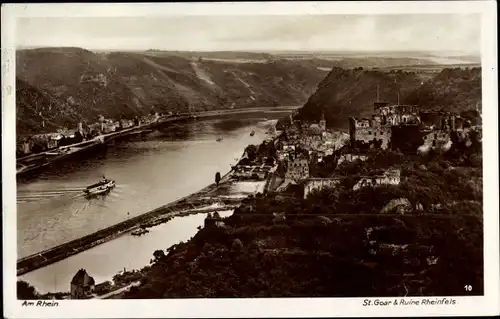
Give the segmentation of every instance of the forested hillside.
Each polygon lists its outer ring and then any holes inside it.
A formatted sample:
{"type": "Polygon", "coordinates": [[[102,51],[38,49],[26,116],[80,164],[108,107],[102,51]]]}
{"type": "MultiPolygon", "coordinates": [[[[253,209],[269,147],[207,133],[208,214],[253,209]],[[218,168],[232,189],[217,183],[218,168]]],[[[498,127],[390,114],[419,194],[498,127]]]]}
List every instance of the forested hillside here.
{"type": "Polygon", "coordinates": [[[379,100],[397,104],[399,95],[399,103],[416,105],[425,110],[438,110],[462,113],[473,112],[481,109],[481,68],[464,68],[444,69],[438,73],[423,73],[400,71],[390,71],[366,70],[359,68],[350,69],[334,68],[319,85],[318,89],[309,99],[299,113],[300,118],[306,120],[318,120],[323,111],[329,124],[336,127],[347,127],[349,117],[354,116],[358,117],[369,116],[373,113],[373,103],[377,98],[377,85],[379,89],[379,100]]]}

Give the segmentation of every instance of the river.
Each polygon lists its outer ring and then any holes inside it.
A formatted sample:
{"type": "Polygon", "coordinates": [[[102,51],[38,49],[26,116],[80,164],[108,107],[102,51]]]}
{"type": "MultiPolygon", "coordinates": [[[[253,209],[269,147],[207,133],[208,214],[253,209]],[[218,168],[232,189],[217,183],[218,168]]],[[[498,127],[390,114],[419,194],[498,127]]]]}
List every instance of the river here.
{"type": "MultiPolygon", "coordinates": [[[[272,126],[273,120],[286,116],[291,110],[282,110],[222,116],[218,118],[206,119],[184,123],[171,124],[144,137],[121,142],[109,146],[98,154],[85,159],[62,162],[29,181],[18,182],[17,215],[18,243],[18,258],[23,257],[83,236],[129,218],[143,213],[193,193],[213,182],[216,171],[225,174],[241,155],[247,144],[258,144],[270,136],[265,133],[272,126]],[[116,180],[117,185],[108,196],[89,200],[81,195],[82,189],[100,179],[102,175],[116,180]],[[255,136],[250,136],[250,130],[255,130],[255,136]],[[218,138],[224,139],[217,143],[218,138]]],[[[151,233],[137,238],[127,235],[22,276],[40,292],[57,291],[68,291],[71,278],[79,268],[85,268],[98,282],[109,279],[120,270],[138,268],[147,265],[155,249],[165,249],[182,240],[189,239],[196,231],[196,227],[203,223],[204,214],[172,219],[169,223],[151,229],[151,233]]]]}

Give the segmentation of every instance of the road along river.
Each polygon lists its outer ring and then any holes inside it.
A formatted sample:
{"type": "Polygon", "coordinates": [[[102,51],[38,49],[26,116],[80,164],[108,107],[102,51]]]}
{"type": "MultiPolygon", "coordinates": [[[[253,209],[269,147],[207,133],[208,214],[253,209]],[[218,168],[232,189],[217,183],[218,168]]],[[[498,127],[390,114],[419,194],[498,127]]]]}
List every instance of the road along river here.
{"type": "MultiPolygon", "coordinates": [[[[62,162],[57,168],[44,172],[35,179],[18,183],[18,258],[23,257],[83,236],[151,210],[201,189],[214,181],[215,171],[225,174],[241,155],[244,148],[249,144],[257,144],[269,137],[266,133],[274,120],[290,114],[290,110],[229,115],[172,125],[149,135],[110,145],[98,155],[87,159],[62,162]],[[81,189],[99,179],[103,175],[116,180],[117,186],[108,196],[89,200],[81,196],[81,189]],[[253,129],[256,135],[249,136],[253,129]]],[[[205,214],[198,214],[174,219],[165,224],[150,229],[151,233],[140,237],[124,236],[53,264],[21,276],[41,292],[58,291],[68,291],[71,278],[79,268],[85,268],[99,282],[109,279],[120,270],[142,267],[148,264],[154,250],[167,248],[180,241],[189,239],[196,231],[197,226],[202,225],[205,214]]]]}

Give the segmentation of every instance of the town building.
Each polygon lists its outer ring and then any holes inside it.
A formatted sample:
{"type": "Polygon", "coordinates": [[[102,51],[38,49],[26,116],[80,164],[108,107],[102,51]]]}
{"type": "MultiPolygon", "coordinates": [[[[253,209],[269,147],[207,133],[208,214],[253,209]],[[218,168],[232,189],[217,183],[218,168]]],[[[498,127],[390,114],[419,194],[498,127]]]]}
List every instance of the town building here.
{"type": "Polygon", "coordinates": [[[292,156],[288,158],[287,165],[287,170],[285,174],[285,180],[296,181],[294,182],[299,182],[309,177],[309,160],[306,156],[302,155],[292,156]]]}
{"type": "Polygon", "coordinates": [[[346,154],[342,154],[338,157],[337,164],[338,165],[339,165],[344,162],[353,162],[357,160],[365,161],[369,158],[368,157],[367,155],[351,153],[344,153],[346,154]]]}
{"type": "Polygon", "coordinates": [[[86,297],[94,291],[95,287],[95,281],[93,277],[89,276],[85,269],[82,268],[76,273],[71,282],[70,289],[71,299],[82,299],[86,297]]]}
{"type": "Polygon", "coordinates": [[[268,175],[272,173],[276,170],[277,166],[273,165],[260,164],[258,165],[237,165],[233,167],[234,172],[233,176],[239,179],[252,179],[261,180],[265,179],[268,175]]]}
{"type": "Polygon", "coordinates": [[[322,132],[325,132],[326,130],[326,120],[324,114],[324,113],[323,111],[321,118],[321,120],[319,122],[319,126],[322,132]]]}
{"type": "Polygon", "coordinates": [[[382,175],[362,177],[353,187],[353,190],[358,190],[364,187],[375,187],[381,185],[400,185],[400,169],[391,169],[387,171],[382,175]]]}
{"type": "Polygon", "coordinates": [[[110,121],[106,121],[101,123],[101,128],[100,128],[102,133],[106,134],[108,133],[115,132],[117,128],[117,126],[114,122],[110,121]]]}
{"type": "Polygon", "coordinates": [[[323,144],[322,135],[320,134],[312,134],[308,135],[305,135],[300,138],[297,144],[301,148],[305,150],[317,150],[322,147],[324,143],[323,144]]]}
{"type": "Polygon", "coordinates": [[[283,144],[282,147],[278,147],[277,152],[277,154],[278,160],[283,161],[295,154],[295,149],[296,149],[295,145],[285,144],[283,144]]]}
{"type": "Polygon", "coordinates": [[[120,125],[122,129],[126,129],[131,127],[134,126],[134,122],[131,120],[126,120],[122,119],[121,121],[120,119],[120,125]]]}
{"type": "Polygon", "coordinates": [[[29,137],[19,141],[16,145],[16,152],[17,154],[22,156],[31,154],[33,146],[34,146],[34,140],[30,137],[29,137]]]}
{"type": "Polygon", "coordinates": [[[304,198],[307,198],[311,193],[315,191],[319,191],[323,189],[332,189],[334,188],[341,183],[342,179],[341,177],[333,177],[331,178],[309,178],[305,181],[304,186],[304,198]]]}

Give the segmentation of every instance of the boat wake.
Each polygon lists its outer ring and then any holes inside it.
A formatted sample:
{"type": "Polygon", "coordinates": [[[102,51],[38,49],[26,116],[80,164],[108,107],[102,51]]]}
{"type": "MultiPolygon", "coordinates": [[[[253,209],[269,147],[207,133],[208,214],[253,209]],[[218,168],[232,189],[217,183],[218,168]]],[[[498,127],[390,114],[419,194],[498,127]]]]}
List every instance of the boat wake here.
{"type": "Polygon", "coordinates": [[[69,197],[73,199],[81,196],[84,188],[63,189],[59,189],[38,191],[18,191],[17,196],[17,203],[36,202],[51,199],[69,197]]]}

